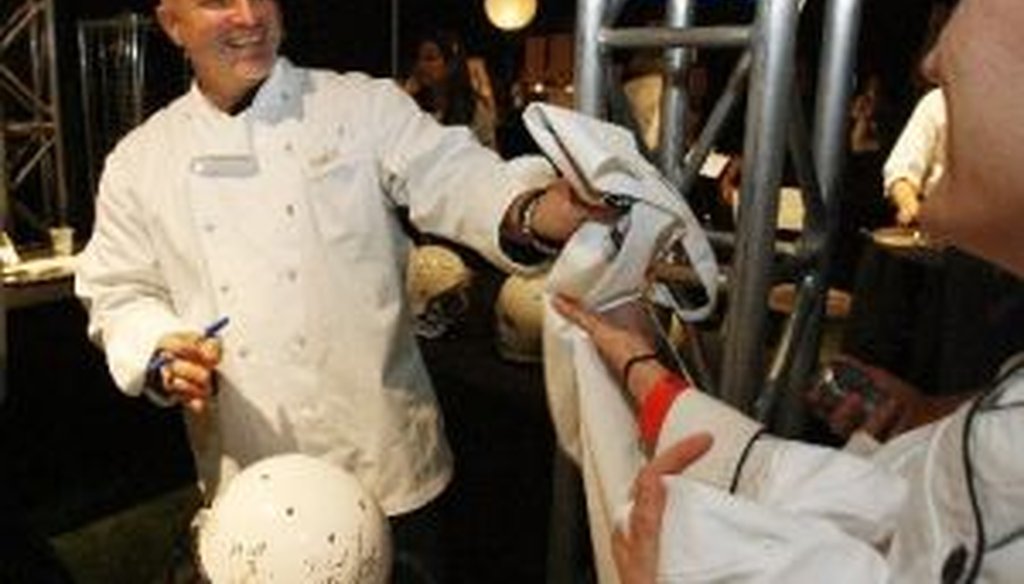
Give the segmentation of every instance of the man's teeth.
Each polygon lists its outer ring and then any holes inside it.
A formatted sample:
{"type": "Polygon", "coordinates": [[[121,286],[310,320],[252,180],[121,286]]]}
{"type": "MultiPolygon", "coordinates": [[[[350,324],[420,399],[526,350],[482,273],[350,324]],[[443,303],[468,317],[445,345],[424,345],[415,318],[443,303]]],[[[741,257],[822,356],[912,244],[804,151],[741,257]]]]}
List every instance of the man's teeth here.
{"type": "Polygon", "coordinates": [[[261,36],[249,37],[229,39],[227,43],[229,46],[237,48],[243,48],[249,46],[257,45],[261,43],[263,39],[262,35],[261,36]]]}

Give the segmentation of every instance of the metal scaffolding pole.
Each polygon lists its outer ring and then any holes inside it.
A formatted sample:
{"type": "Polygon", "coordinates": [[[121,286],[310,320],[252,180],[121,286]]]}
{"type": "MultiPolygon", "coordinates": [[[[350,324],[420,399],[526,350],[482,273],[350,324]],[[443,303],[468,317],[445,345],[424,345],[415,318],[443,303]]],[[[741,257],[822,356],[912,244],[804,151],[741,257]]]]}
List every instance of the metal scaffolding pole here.
{"type": "Polygon", "coordinates": [[[802,0],[768,0],[759,2],[753,25],[693,26],[693,7],[688,0],[675,0],[667,6],[665,27],[617,28],[613,25],[625,6],[623,1],[582,0],[578,3],[576,85],[577,109],[603,118],[608,110],[608,96],[613,82],[609,56],[613,50],[666,47],[667,90],[663,96],[661,149],[657,163],[687,197],[697,174],[748,76],[743,178],[737,231],[717,239],[735,245],[728,285],[729,303],[722,332],[722,357],[710,389],[733,405],[765,419],[774,412],[775,390],[784,391],[797,387],[805,380],[817,355],[826,285],[824,281],[830,236],[835,227],[836,192],[842,164],[847,104],[852,88],[853,62],[862,0],[828,0],[813,129],[804,128],[795,90],[796,32],[802,0]],[[747,54],[739,60],[734,75],[696,143],[685,153],[685,89],[676,86],[687,62],[682,47],[704,49],[747,47],[747,54]],[[781,258],[775,228],[782,169],[787,151],[805,167],[798,177],[805,194],[807,217],[801,239],[786,252],[797,257],[781,258]],[[771,368],[765,344],[768,289],[777,280],[782,259],[797,267],[801,296],[787,329],[791,334],[773,356],[771,368]],[[774,391],[755,408],[755,403],[767,387],[774,391]]]}
{"type": "MultiPolygon", "coordinates": [[[[694,27],[692,0],[674,0],[667,5],[664,27],[614,27],[626,0],[577,0],[575,106],[583,113],[607,118],[616,95],[612,51],[664,47],[665,92],[662,97],[659,167],[686,198],[690,195],[700,169],[745,89],[747,104],[742,180],[736,232],[710,235],[732,252],[727,282],[728,304],[720,331],[721,360],[697,376],[705,390],[767,423],[771,429],[785,433],[794,431],[793,400],[817,364],[827,285],[828,255],[837,220],[838,192],[843,163],[848,103],[852,92],[854,57],[863,0],[827,0],[819,66],[816,109],[809,129],[795,87],[797,25],[805,0],[759,0],[752,25],[694,27]],[[682,83],[688,61],[686,49],[746,48],[696,141],[686,149],[686,91],[682,83]],[[783,168],[788,153],[793,160],[805,208],[804,228],[795,243],[777,241],[777,217],[783,168]],[[797,304],[784,325],[782,338],[775,347],[767,347],[769,289],[784,278],[797,283],[797,304]]],[[[571,473],[556,462],[556,468],[549,577],[550,582],[580,581],[572,566],[556,563],[556,549],[567,559],[582,544],[580,533],[566,534],[573,518],[564,516],[580,506],[578,488],[572,488],[571,473]]]]}
{"type": "Polygon", "coordinates": [[[0,30],[0,99],[6,112],[2,135],[6,148],[5,162],[9,171],[7,183],[8,205],[12,215],[7,221],[23,220],[36,230],[67,222],[68,200],[58,81],[54,0],[24,0],[7,15],[0,30]],[[22,202],[28,192],[37,193],[40,202],[36,209],[22,202]]]}
{"type": "Polygon", "coordinates": [[[725,325],[725,344],[721,375],[721,397],[744,411],[750,411],[764,379],[766,326],[768,317],[767,298],[772,276],[778,197],[785,157],[787,120],[793,94],[792,84],[795,67],[795,36],[797,20],[797,4],[792,0],[767,0],[759,3],[752,47],[753,61],[748,93],[747,120],[734,266],[729,292],[729,311],[725,325]]]}

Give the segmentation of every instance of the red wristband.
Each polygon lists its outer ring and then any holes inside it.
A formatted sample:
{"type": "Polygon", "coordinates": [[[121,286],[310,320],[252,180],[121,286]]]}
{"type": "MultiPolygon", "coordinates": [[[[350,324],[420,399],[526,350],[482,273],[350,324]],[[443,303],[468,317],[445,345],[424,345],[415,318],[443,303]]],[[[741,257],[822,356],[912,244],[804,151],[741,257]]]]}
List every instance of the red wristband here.
{"type": "Polygon", "coordinates": [[[651,390],[644,399],[641,405],[639,415],[639,429],[642,440],[649,445],[655,444],[662,425],[675,398],[689,388],[689,383],[683,378],[674,373],[667,371],[655,382],[651,390]]]}

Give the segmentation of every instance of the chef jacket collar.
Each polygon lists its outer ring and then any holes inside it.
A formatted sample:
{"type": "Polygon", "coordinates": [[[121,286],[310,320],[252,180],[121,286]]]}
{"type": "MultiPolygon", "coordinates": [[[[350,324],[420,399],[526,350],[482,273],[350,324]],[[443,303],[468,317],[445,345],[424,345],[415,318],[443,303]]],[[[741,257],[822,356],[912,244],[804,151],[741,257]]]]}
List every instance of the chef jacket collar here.
{"type": "Polygon", "coordinates": [[[214,106],[201,90],[194,80],[186,99],[185,115],[189,122],[197,126],[193,135],[199,137],[196,160],[212,159],[216,162],[227,160],[237,162],[239,158],[252,157],[251,127],[252,123],[264,123],[275,124],[289,117],[299,118],[302,114],[302,93],[308,87],[308,78],[302,70],[295,68],[286,58],[281,57],[277,61],[269,77],[258,90],[249,107],[238,115],[231,115],[214,106]],[[209,139],[201,138],[209,135],[209,139]]]}

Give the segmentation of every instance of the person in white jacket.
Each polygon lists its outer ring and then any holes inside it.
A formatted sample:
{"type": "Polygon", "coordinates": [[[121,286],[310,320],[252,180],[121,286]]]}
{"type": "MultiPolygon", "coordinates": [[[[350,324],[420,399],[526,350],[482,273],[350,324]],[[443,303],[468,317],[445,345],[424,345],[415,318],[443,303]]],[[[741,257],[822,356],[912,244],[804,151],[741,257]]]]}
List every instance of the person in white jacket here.
{"type": "Polygon", "coordinates": [[[77,270],[76,291],[89,311],[89,335],[104,348],[114,381],[128,395],[146,394],[162,405],[183,404],[201,486],[210,499],[240,469],[271,455],[298,451],[338,464],[357,476],[394,522],[399,559],[405,547],[438,548],[437,505],[430,506],[450,481],[452,462],[435,397],[414,338],[402,285],[409,244],[394,211],[406,206],[415,226],[471,246],[505,269],[542,259],[588,218],[601,214],[582,204],[541,158],[504,161],[476,143],[465,128],[442,128],[391,81],[296,67],[277,53],[283,32],[277,0],[160,0],[156,13],[161,27],[187,55],[195,74],[193,88],[122,139],[107,159],[97,197],[95,227],[77,270]]]}
{"type": "MultiPolygon", "coordinates": [[[[634,482],[632,508],[613,536],[612,546],[621,582],[1015,582],[1024,568],[1024,461],[1017,446],[1024,437],[1024,357],[1012,358],[984,391],[964,394],[958,399],[926,400],[881,370],[852,363],[871,379],[878,400],[868,414],[866,397],[853,393],[828,408],[834,427],[849,428],[853,419],[864,423],[845,452],[765,436],[755,422],[694,388],[690,381],[659,364],[635,307],[599,316],[569,298],[555,299],[561,313],[588,333],[603,359],[636,402],[639,430],[653,455],[634,482]],[[865,435],[896,435],[880,446],[865,435]]],[[[1024,166],[1024,113],[1018,98],[1024,87],[1024,6],[1015,0],[963,0],[926,63],[926,69],[940,84],[949,105],[949,166],[923,210],[923,225],[929,232],[1024,278],[1024,166]]]]}
{"type": "Polygon", "coordinates": [[[926,93],[919,101],[883,166],[883,183],[885,195],[889,198],[896,210],[896,222],[900,225],[907,225],[917,222],[920,209],[921,202],[931,194],[943,174],[946,156],[946,106],[942,91],[936,88],[926,93]]]}

